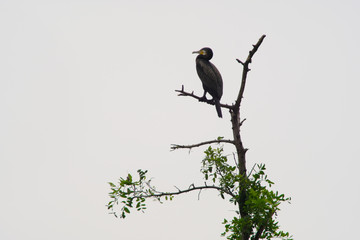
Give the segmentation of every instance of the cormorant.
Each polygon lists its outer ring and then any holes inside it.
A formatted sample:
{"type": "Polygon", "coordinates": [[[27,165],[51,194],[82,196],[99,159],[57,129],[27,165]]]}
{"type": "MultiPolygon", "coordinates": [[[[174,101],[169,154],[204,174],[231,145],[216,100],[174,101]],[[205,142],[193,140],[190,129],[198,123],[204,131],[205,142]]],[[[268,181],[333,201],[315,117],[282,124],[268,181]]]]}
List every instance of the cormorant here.
{"type": "Polygon", "coordinates": [[[209,48],[205,47],[198,51],[194,51],[193,54],[195,53],[199,54],[196,59],[196,69],[199,77],[202,82],[204,93],[200,100],[207,100],[206,95],[207,92],[212,96],[214,101],[217,113],[220,118],[222,118],[222,114],[221,109],[220,102],[223,92],[223,83],[221,75],[217,68],[209,61],[213,56],[213,51],[209,48]]]}

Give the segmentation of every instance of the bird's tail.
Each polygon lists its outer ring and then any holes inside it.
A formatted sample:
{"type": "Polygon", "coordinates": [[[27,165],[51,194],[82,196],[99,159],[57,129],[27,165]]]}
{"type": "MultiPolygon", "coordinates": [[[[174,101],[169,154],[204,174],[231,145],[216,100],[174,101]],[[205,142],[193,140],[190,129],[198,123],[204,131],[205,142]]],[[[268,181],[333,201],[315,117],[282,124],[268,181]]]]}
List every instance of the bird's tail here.
{"type": "Polygon", "coordinates": [[[214,99],[215,101],[215,105],[217,113],[219,118],[222,118],[222,113],[220,104],[220,100],[218,99],[214,99]]]}

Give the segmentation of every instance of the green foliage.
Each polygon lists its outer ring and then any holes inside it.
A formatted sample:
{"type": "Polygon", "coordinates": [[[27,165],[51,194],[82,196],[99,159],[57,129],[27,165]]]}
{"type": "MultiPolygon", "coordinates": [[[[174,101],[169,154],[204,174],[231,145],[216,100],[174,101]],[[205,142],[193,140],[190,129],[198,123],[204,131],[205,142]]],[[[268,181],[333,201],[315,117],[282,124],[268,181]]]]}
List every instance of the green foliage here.
{"type": "Polygon", "coordinates": [[[126,178],[120,178],[118,184],[110,183],[111,191],[109,194],[111,200],[107,205],[108,208],[116,217],[125,218],[132,208],[143,212],[146,208],[145,202],[147,198],[152,198],[158,200],[161,204],[163,199],[168,200],[172,200],[174,196],[180,194],[195,190],[206,189],[215,189],[219,191],[220,197],[224,199],[228,196],[228,200],[237,207],[236,216],[230,220],[224,219],[225,231],[221,234],[231,240],[241,240],[246,234],[247,238],[252,240],[263,239],[270,239],[277,238],[291,240],[292,238],[288,233],[280,230],[278,222],[276,221],[277,213],[280,210],[279,205],[283,202],[290,202],[291,199],[275,191],[271,190],[273,183],[265,173],[266,168],[264,164],[257,165],[256,168],[250,176],[244,176],[239,173],[237,163],[235,159],[233,164],[228,162],[228,157],[224,155],[222,147],[214,148],[210,146],[205,151],[205,157],[202,162],[201,172],[206,180],[205,186],[196,187],[192,183],[188,189],[182,190],[178,189],[178,192],[161,192],[156,189],[146,177],[147,171],[138,170],[138,178],[136,181],[130,173],[126,178]],[[115,205],[120,205],[120,216],[114,210],[115,205]]]}
{"type": "Polygon", "coordinates": [[[202,166],[201,171],[204,175],[205,180],[209,180],[214,184],[218,184],[224,191],[220,192],[220,196],[224,199],[224,193],[238,195],[239,185],[242,176],[236,173],[236,166],[232,166],[227,162],[228,160],[226,156],[223,156],[223,148],[218,148],[214,149],[210,146],[205,152],[205,157],[202,162],[202,166]]]}
{"type": "Polygon", "coordinates": [[[245,203],[246,211],[249,215],[249,223],[253,229],[259,230],[258,229],[263,226],[264,228],[261,238],[266,239],[270,239],[274,237],[281,237],[284,239],[289,239],[289,233],[285,233],[279,230],[279,226],[277,221],[275,220],[276,216],[276,212],[280,210],[279,205],[283,202],[290,202],[291,198],[285,198],[284,194],[279,194],[278,191],[275,192],[269,189],[274,184],[271,180],[270,181],[265,173],[266,168],[264,164],[259,164],[261,165],[257,165],[257,171],[252,175],[248,181],[248,186],[247,191],[248,195],[247,199],[245,203]]]}
{"type": "Polygon", "coordinates": [[[236,216],[230,221],[224,219],[225,230],[223,236],[227,235],[227,239],[234,240],[242,239],[243,234],[246,233],[252,237],[249,239],[255,239],[256,234],[262,229],[258,239],[270,239],[275,237],[279,237],[283,239],[291,239],[288,233],[279,230],[279,226],[276,220],[276,212],[280,210],[279,205],[283,202],[290,202],[291,199],[270,189],[274,183],[269,179],[265,173],[266,168],[264,164],[257,165],[257,170],[249,177],[239,174],[236,166],[229,164],[227,157],[223,155],[223,147],[215,148],[209,147],[205,152],[205,157],[203,161],[201,170],[205,179],[221,187],[220,196],[224,199],[224,192],[230,196],[229,201],[233,203],[239,207],[238,216],[236,216]]]}
{"type": "Polygon", "coordinates": [[[118,185],[111,182],[109,182],[111,189],[109,195],[111,199],[107,205],[108,210],[110,210],[110,214],[112,214],[116,217],[125,218],[127,213],[129,214],[131,208],[135,208],[138,211],[144,212],[146,208],[145,202],[146,198],[152,197],[156,199],[161,203],[162,203],[161,199],[164,195],[165,200],[173,200],[173,195],[164,193],[159,195],[154,186],[151,186],[151,181],[146,181],[146,174],[148,170],[144,171],[140,169],[137,171],[140,178],[136,181],[134,181],[132,175],[129,173],[126,179],[122,178],[119,179],[118,185]],[[121,204],[121,210],[119,216],[114,209],[115,205],[121,204]]]}

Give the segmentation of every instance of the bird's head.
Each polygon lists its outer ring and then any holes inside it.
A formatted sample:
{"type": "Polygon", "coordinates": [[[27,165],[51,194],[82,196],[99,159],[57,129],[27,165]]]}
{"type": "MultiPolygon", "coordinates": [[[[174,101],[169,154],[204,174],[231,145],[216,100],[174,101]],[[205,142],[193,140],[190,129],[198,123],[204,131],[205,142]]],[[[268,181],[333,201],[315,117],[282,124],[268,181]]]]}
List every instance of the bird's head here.
{"type": "Polygon", "coordinates": [[[204,48],[203,48],[198,51],[194,51],[191,53],[195,54],[199,54],[199,56],[197,57],[203,58],[209,60],[213,57],[213,52],[211,48],[206,47],[204,48]]]}

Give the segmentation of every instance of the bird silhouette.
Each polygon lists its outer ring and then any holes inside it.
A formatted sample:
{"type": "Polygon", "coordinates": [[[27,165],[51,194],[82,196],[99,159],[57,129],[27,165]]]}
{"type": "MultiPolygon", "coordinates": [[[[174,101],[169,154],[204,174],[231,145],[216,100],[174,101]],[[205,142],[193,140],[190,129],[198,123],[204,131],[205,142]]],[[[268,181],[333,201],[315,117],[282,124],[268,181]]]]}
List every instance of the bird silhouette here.
{"type": "Polygon", "coordinates": [[[210,48],[206,47],[198,51],[194,51],[193,53],[200,54],[196,58],[196,69],[199,77],[202,82],[204,93],[200,100],[205,101],[207,100],[206,93],[209,93],[213,98],[217,113],[219,118],[222,118],[222,114],[221,109],[220,102],[223,92],[223,83],[221,75],[217,68],[208,60],[211,60],[213,56],[213,52],[210,48]]]}

